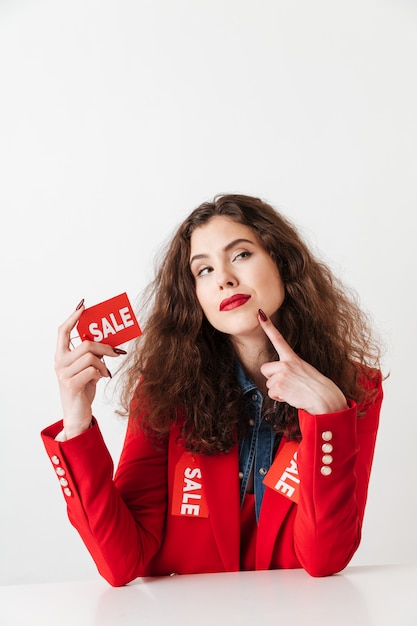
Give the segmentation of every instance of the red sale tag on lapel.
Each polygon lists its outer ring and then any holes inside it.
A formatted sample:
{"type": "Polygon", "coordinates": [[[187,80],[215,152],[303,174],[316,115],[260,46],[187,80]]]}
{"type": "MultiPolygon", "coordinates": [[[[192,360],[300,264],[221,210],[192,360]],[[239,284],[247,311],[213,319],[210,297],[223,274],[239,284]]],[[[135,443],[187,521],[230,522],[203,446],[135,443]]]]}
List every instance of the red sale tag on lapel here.
{"type": "Polygon", "coordinates": [[[263,483],[293,501],[297,503],[299,498],[299,492],[300,480],[298,475],[297,454],[299,443],[294,441],[288,441],[282,448],[275,458],[271,467],[265,477],[263,483]]]}
{"type": "Polygon", "coordinates": [[[141,335],[142,333],[126,293],[123,293],[117,296],[84,310],[78,322],[77,328],[79,335],[82,340],[88,340],[107,344],[113,347],[117,346],[141,335]]]}
{"type": "Polygon", "coordinates": [[[194,455],[188,452],[184,452],[180,458],[176,465],[174,477],[174,488],[171,514],[175,515],[191,517],[209,517],[208,508],[202,478],[202,473],[194,455]]]}

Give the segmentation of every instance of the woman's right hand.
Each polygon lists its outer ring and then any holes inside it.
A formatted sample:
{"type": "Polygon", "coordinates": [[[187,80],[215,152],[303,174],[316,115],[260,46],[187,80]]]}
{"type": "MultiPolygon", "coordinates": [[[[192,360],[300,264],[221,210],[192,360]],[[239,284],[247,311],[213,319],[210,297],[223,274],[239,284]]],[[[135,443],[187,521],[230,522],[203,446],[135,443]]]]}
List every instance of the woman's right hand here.
{"type": "Polygon", "coordinates": [[[72,350],[70,336],[84,309],[84,303],[80,305],[58,329],[58,337],[55,358],[55,370],[58,381],[63,411],[64,428],[66,440],[78,435],[89,428],[92,418],[92,405],[95,395],[97,382],[103,377],[109,377],[110,373],[102,359],[104,355],[114,357],[125,352],[121,350],[115,349],[108,345],[92,341],[82,341],[80,345],[72,350]]]}

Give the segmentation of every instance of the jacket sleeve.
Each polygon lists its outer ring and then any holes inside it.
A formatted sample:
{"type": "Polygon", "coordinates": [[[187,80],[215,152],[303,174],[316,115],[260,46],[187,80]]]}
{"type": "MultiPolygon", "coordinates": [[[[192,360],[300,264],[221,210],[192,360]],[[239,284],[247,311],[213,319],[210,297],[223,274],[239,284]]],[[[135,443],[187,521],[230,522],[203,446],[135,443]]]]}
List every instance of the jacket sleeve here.
{"type": "Polygon", "coordinates": [[[92,427],[80,435],[64,442],[54,440],[62,428],[62,421],[47,428],[41,434],[46,449],[61,485],[67,505],[68,517],[77,530],[93,558],[101,575],[113,586],[121,586],[140,576],[145,575],[147,566],[161,545],[165,522],[167,495],[167,456],[165,443],[160,450],[149,443],[142,432],[129,421],[125,441],[116,476],[113,478],[113,462],[97,424],[94,419],[92,427]]]}
{"type": "Polygon", "coordinates": [[[358,407],[351,402],[349,408],[338,413],[312,416],[300,410],[299,417],[303,438],[299,448],[297,457],[300,482],[300,494],[294,530],[295,550],[303,568],[314,576],[323,576],[335,573],[346,567],[359,545],[378,426],[382,395],[381,377],[372,383],[378,388],[372,402],[365,406],[358,407]]]}

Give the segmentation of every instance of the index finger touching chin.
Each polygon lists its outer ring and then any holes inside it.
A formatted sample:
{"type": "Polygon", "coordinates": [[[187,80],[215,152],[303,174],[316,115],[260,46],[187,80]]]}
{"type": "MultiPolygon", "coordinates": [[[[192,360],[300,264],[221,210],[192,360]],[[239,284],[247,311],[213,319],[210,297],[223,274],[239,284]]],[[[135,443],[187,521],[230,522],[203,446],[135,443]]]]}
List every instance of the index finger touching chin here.
{"type": "Polygon", "coordinates": [[[278,354],[280,360],[288,359],[294,356],[294,352],[281,333],[263,311],[259,308],[259,317],[261,325],[265,333],[268,337],[278,354]]]}

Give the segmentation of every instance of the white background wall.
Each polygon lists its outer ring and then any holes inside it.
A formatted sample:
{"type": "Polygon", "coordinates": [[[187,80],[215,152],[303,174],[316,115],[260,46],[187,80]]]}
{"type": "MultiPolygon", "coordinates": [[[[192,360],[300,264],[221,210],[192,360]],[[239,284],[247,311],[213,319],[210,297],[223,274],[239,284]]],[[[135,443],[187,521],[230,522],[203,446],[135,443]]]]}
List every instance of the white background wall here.
{"type": "MultiPolygon", "coordinates": [[[[367,564],[409,562],[417,559],[416,523],[417,423],[415,391],[416,315],[416,246],[415,241],[417,112],[417,3],[412,0],[256,0],[71,0],[1,0],[0,5],[0,155],[1,257],[1,448],[0,583],[96,578],[96,568],[66,517],[64,500],[38,432],[61,416],[53,365],[56,329],[84,296],[88,306],[125,291],[134,302],[152,274],[155,252],[190,209],[219,192],[238,192],[262,196],[288,215],[340,276],[357,290],[386,342],[385,370],[390,370],[361,546],[352,563],[367,564]]],[[[114,415],[115,399],[101,387],[94,409],[116,462],[123,438],[123,426],[114,415]]]]}

